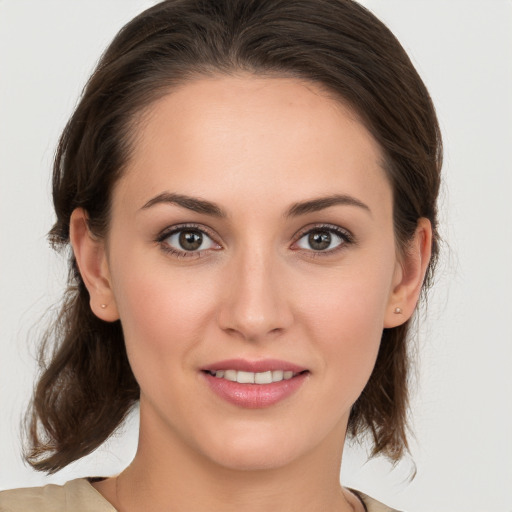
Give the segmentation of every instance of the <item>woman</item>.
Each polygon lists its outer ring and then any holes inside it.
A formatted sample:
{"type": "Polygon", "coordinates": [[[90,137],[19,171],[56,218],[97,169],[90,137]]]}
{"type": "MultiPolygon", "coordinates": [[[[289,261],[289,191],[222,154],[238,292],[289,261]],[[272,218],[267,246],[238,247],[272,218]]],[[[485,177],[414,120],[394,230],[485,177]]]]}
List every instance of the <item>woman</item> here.
{"type": "Polygon", "coordinates": [[[437,254],[436,208],[442,147],[436,117],[428,92],[397,40],[382,23],[355,2],[336,0],[225,0],[217,2],[174,0],[161,3],[138,16],[119,33],[102,58],[62,136],[55,163],[53,191],[57,221],[49,236],[56,247],[72,246],[69,291],[58,323],[46,340],[57,346],[34,394],[29,462],[37,469],[53,473],[95,449],[116,429],[136,402],[140,403],[140,441],[133,463],[117,477],[74,480],[64,486],[1,493],[0,506],[8,510],[69,508],[73,510],[261,510],[376,511],[389,509],[360,493],[339,486],[339,472],[345,438],[369,434],[376,454],[398,461],[406,449],[407,329],[423,287],[428,284],[437,254]]]}

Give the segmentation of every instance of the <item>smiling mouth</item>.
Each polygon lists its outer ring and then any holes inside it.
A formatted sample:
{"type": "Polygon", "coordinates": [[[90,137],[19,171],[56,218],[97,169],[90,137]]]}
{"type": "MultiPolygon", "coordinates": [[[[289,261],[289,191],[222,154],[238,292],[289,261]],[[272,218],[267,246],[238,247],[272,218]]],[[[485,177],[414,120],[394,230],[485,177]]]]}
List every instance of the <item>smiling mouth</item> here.
{"type": "Polygon", "coordinates": [[[289,380],[298,375],[309,372],[306,370],[299,372],[295,372],[288,370],[276,370],[261,372],[253,372],[231,369],[227,369],[225,370],[205,370],[205,373],[217,378],[239,383],[242,384],[257,384],[261,385],[266,384],[271,384],[285,380],[289,380]]]}
{"type": "Polygon", "coordinates": [[[201,372],[208,386],[215,394],[229,403],[238,407],[253,409],[259,409],[272,406],[284,400],[298,392],[307,380],[310,373],[308,369],[286,361],[274,359],[267,359],[256,361],[251,361],[243,359],[232,359],[214,363],[205,368],[201,372]]]}

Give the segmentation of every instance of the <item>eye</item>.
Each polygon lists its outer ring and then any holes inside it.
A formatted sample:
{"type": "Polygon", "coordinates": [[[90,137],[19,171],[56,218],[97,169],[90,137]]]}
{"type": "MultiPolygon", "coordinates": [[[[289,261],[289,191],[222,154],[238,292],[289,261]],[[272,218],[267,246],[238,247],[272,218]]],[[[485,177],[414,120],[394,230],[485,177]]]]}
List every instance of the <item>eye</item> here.
{"type": "Polygon", "coordinates": [[[339,228],[331,227],[318,227],[309,230],[300,237],[296,243],[296,246],[300,249],[318,252],[330,252],[335,250],[344,244],[351,243],[352,240],[349,234],[343,231],[339,228]]]}
{"type": "Polygon", "coordinates": [[[198,256],[204,251],[211,249],[219,249],[220,247],[206,232],[199,228],[182,226],[173,229],[162,234],[157,241],[161,244],[163,249],[168,252],[181,256],[198,256]]]}

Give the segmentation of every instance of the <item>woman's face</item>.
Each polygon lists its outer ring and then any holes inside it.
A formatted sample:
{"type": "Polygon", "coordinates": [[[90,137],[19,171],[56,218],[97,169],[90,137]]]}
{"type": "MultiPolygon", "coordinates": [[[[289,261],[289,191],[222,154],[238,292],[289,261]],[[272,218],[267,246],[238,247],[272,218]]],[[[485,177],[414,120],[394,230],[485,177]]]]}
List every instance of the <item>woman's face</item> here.
{"type": "Polygon", "coordinates": [[[313,84],[292,79],[241,77],[204,78],[187,84],[154,103],[138,127],[133,157],[114,192],[106,261],[114,302],[107,307],[117,309],[122,324],[130,362],[141,389],[141,441],[164,453],[165,442],[225,467],[244,469],[276,467],[317,452],[340,453],[350,410],[372,373],[383,328],[393,322],[394,290],[402,275],[397,259],[392,218],[392,192],[381,165],[382,157],[378,145],[352,111],[333,100],[313,84]]]}

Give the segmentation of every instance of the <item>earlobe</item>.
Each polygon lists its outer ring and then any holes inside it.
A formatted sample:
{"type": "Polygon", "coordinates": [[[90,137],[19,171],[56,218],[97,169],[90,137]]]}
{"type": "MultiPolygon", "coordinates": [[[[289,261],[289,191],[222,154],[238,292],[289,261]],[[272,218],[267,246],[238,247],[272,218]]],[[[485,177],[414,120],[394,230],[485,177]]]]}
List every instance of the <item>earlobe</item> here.
{"type": "Polygon", "coordinates": [[[98,318],[108,322],[117,321],[119,317],[112,289],[104,242],[93,235],[88,226],[87,213],[81,208],[77,208],[72,213],[70,220],[70,239],[72,247],[79,270],[90,297],[90,308],[98,318]]]}
{"type": "Polygon", "coordinates": [[[389,299],[385,316],[384,327],[389,328],[395,327],[404,323],[413,315],[422,287],[428,265],[431,257],[432,235],[432,229],[430,221],[425,218],[419,218],[417,228],[414,237],[410,244],[406,253],[397,264],[393,286],[389,299]]]}

